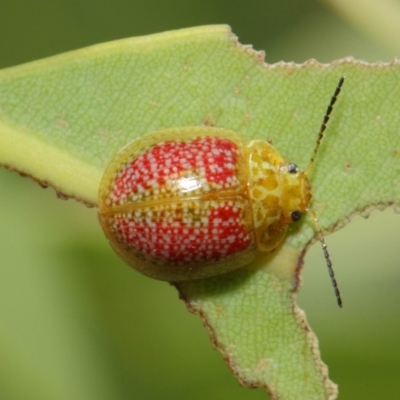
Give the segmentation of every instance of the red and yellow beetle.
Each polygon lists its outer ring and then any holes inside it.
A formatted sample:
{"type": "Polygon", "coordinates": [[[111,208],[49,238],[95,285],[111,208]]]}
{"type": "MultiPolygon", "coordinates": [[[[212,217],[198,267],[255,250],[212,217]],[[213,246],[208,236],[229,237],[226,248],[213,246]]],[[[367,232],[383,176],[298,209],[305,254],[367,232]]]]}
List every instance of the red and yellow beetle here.
{"type": "MultiPolygon", "coordinates": [[[[341,78],[325,115],[310,164],[305,172],[300,172],[295,164],[286,162],[270,143],[258,139],[245,144],[242,136],[230,130],[199,126],[166,129],[144,135],[124,147],[109,164],[104,174],[100,187],[98,208],[102,227],[113,248],[130,266],[153,278],[173,282],[201,279],[223,274],[249,264],[259,252],[272,252],[283,239],[290,224],[299,220],[309,208],[312,196],[310,184],[307,175],[311,170],[331,112],[344,80],[341,78]]],[[[321,232],[318,228],[338,303],[342,303],[321,232]]]]}

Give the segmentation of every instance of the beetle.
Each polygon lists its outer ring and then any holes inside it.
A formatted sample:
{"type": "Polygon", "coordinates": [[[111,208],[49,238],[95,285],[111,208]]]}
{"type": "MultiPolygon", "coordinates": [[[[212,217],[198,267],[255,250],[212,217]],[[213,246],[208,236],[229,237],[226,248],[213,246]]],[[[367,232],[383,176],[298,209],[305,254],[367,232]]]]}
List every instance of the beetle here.
{"type": "Polygon", "coordinates": [[[98,207],[100,222],[107,238],[114,249],[127,263],[140,272],[153,278],[173,282],[203,279],[233,271],[250,263],[259,252],[266,253],[273,251],[282,242],[291,223],[299,221],[305,212],[309,212],[316,225],[339,306],[342,302],[324,240],[314,212],[309,208],[312,197],[311,186],[307,176],[311,171],[332,110],[344,81],[341,77],[324,116],[309,166],[305,171],[300,171],[296,164],[286,162],[269,142],[262,140],[254,140],[247,144],[239,133],[226,129],[206,126],[194,126],[170,128],[146,134],[134,140],[119,151],[106,168],[100,187],[98,207]]]}

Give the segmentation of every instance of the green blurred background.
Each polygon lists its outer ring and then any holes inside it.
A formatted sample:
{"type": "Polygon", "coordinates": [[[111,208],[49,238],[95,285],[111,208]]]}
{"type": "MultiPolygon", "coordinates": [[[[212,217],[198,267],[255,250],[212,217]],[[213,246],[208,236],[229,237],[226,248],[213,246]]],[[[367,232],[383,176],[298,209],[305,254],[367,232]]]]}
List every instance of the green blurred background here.
{"type": "MultiPolygon", "coordinates": [[[[0,400],[43,400],[206,399],[210,400],[263,399],[268,397],[262,389],[252,390],[240,387],[208,339],[208,335],[198,318],[188,313],[173,287],[141,276],[124,265],[110,250],[100,230],[95,211],[72,201],[59,201],[52,189],[44,190],[28,179],[22,179],[16,174],[0,168],[0,251],[2,262],[0,270],[0,400]]],[[[35,0],[0,0],[0,69],[101,42],[197,25],[224,23],[231,25],[241,42],[267,52],[266,62],[291,61],[302,62],[312,57],[325,63],[348,55],[371,62],[392,60],[400,51],[385,41],[385,35],[368,28],[375,25],[366,14],[364,23],[352,23],[351,13],[344,19],[326,5],[310,0],[195,0],[112,0],[35,0]]],[[[319,245],[315,244],[307,255],[302,275],[304,282],[299,301],[320,341],[323,360],[329,365],[331,379],[339,384],[340,399],[396,399],[400,392],[400,319],[397,307],[400,296],[399,254],[400,217],[391,210],[374,212],[368,221],[355,216],[349,226],[326,238],[345,302],[344,310],[337,309],[319,245]]],[[[371,1],[367,0],[357,14],[362,17],[371,1]]],[[[390,24],[378,18],[377,23],[384,31],[390,24]]],[[[391,4],[400,9],[399,1],[392,0],[391,4]]]]}

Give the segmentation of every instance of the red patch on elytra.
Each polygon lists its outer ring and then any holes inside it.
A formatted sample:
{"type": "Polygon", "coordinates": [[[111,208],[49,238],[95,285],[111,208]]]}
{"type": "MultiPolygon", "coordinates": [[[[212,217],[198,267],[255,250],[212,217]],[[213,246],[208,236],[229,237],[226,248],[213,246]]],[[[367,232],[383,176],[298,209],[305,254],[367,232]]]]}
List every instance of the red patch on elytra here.
{"type": "Polygon", "coordinates": [[[155,186],[161,187],[169,179],[191,171],[195,172],[198,177],[204,177],[207,182],[226,186],[237,173],[236,166],[240,149],[235,143],[228,139],[215,137],[199,137],[186,141],[170,141],[155,145],[148,151],[143,153],[134,159],[119,175],[113,184],[113,196],[119,198],[130,193],[136,193],[140,190],[145,190],[155,186]]]}
{"type": "Polygon", "coordinates": [[[245,250],[252,242],[251,234],[244,223],[242,202],[240,208],[232,204],[221,202],[208,213],[207,222],[198,227],[185,223],[179,219],[167,224],[162,220],[156,220],[149,224],[144,217],[141,221],[134,219],[127,219],[124,215],[113,222],[122,243],[135,252],[144,254],[152,258],[163,260],[168,263],[180,264],[222,259],[226,257],[245,250]]]}

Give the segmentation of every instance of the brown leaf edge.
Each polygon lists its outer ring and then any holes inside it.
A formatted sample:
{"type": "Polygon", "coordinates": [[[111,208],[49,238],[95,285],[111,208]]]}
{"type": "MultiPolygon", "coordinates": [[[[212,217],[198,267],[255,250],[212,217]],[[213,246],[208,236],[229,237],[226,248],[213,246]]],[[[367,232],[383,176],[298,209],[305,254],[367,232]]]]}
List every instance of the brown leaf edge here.
{"type": "Polygon", "coordinates": [[[32,180],[38,184],[44,189],[50,188],[54,190],[56,195],[58,199],[64,200],[68,200],[70,199],[75,200],[89,208],[97,207],[97,204],[88,201],[80,197],[64,193],[62,189],[59,188],[55,185],[45,180],[41,180],[30,174],[19,170],[16,168],[7,164],[0,163],[0,167],[1,167],[11,172],[15,172],[24,178],[28,178],[32,180]]]}

